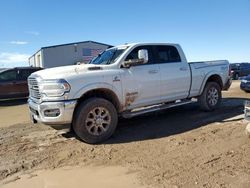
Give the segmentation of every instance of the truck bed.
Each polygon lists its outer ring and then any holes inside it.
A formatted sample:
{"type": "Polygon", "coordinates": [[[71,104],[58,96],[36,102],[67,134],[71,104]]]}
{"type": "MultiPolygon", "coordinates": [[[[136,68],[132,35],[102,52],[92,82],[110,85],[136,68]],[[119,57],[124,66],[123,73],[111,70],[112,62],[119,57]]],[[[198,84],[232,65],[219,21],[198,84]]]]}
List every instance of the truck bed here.
{"type": "Polygon", "coordinates": [[[191,74],[192,80],[189,97],[199,96],[201,93],[205,84],[204,81],[206,81],[210,74],[216,74],[222,78],[222,82],[223,86],[225,85],[228,80],[229,66],[229,62],[226,60],[218,60],[214,61],[209,61],[191,62],[187,62],[189,63],[191,74]]]}
{"type": "Polygon", "coordinates": [[[229,62],[226,60],[216,60],[214,61],[205,61],[191,62],[187,62],[191,65],[194,65],[195,68],[202,68],[212,66],[216,66],[227,65],[229,62]]]}

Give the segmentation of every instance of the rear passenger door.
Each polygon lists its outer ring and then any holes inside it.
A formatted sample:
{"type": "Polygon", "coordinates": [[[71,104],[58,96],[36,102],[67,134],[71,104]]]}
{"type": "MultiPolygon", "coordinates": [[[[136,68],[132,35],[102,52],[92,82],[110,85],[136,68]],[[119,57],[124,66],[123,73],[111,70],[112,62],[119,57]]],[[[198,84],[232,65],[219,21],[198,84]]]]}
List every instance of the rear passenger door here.
{"type": "Polygon", "coordinates": [[[161,85],[160,89],[161,97],[163,101],[172,101],[185,98],[188,96],[189,88],[190,88],[191,78],[189,66],[187,62],[182,61],[179,53],[176,47],[175,46],[167,45],[158,45],[155,47],[155,51],[160,70],[160,81],[161,79],[160,85],[161,85]]]}

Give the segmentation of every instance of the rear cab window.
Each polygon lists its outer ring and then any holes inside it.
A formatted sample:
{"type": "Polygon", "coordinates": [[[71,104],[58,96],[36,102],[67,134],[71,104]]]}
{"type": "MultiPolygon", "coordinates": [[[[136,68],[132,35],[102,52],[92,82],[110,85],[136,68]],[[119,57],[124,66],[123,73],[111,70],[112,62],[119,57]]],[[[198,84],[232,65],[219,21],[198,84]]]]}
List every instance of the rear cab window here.
{"type": "Polygon", "coordinates": [[[156,55],[157,63],[172,63],[181,62],[181,58],[179,53],[176,47],[168,45],[158,45],[156,46],[155,47],[155,51],[156,55]]]}

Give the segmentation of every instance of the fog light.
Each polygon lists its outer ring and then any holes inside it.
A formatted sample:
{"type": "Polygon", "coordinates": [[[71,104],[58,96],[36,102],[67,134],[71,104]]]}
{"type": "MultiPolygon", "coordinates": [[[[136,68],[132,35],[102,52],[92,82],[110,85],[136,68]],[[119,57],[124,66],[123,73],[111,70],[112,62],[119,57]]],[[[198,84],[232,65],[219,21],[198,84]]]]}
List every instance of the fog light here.
{"type": "Polygon", "coordinates": [[[250,121],[250,101],[245,101],[245,110],[244,108],[245,115],[245,119],[250,121]]]}
{"type": "Polygon", "coordinates": [[[50,110],[45,110],[44,112],[44,116],[49,117],[56,117],[60,115],[60,110],[58,109],[48,109],[50,110]]]}

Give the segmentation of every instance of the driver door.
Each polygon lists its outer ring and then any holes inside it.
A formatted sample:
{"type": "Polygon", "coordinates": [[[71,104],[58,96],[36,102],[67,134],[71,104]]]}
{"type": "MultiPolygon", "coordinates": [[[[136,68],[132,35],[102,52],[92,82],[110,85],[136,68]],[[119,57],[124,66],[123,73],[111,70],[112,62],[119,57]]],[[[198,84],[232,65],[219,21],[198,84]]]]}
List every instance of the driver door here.
{"type": "Polygon", "coordinates": [[[155,59],[153,54],[153,50],[152,46],[140,46],[132,50],[126,58],[125,61],[136,59],[138,59],[138,51],[145,48],[148,52],[148,56],[149,60],[146,64],[142,64],[131,66],[128,68],[123,68],[123,75],[122,84],[125,108],[130,109],[149,105],[154,104],[160,101],[160,73],[159,66],[155,63],[155,59]]]}

